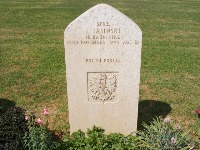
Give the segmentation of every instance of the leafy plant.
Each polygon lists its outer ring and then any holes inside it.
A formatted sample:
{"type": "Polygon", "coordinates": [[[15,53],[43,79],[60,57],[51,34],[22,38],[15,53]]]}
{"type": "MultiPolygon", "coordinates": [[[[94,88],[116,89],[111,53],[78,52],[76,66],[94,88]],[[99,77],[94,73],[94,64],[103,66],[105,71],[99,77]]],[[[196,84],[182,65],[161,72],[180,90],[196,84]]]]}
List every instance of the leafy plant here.
{"type": "MultiPolygon", "coordinates": [[[[43,121],[39,118],[37,119],[37,123],[35,120],[36,118],[34,113],[32,113],[28,116],[26,116],[26,118],[28,121],[29,128],[29,132],[26,133],[24,137],[24,144],[26,149],[31,150],[50,150],[54,149],[54,144],[52,140],[52,137],[48,129],[48,119],[44,125],[43,126],[43,121]]],[[[43,113],[44,115],[48,115],[48,112],[46,108],[43,113]]]]}
{"type": "Polygon", "coordinates": [[[194,125],[193,124],[192,128],[194,132],[194,137],[195,135],[194,140],[197,146],[199,146],[200,144],[200,108],[198,108],[196,112],[196,121],[194,125]]]}
{"type": "Polygon", "coordinates": [[[72,133],[71,137],[67,136],[63,139],[63,142],[59,145],[57,149],[60,150],[70,149],[71,150],[78,150],[82,149],[93,150],[113,150],[117,149],[126,150],[138,150],[137,143],[138,141],[136,137],[131,135],[125,136],[121,134],[117,133],[113,133],[108,135],[104,134],[104,130],[102,128],[94,126],[92,129],[88,129],[87,133],[86,134],[80,130],[79,130],[76,132],[72,133]]]}
{"type": "Polygon", "coordinates": [[[3,150],[22,150],[23,148],[23,137],[26,131],[27,133],[28,129],[27,122],[25,119],[25,112],[22,108],[16,107],[10,107],[12,108],[4,109],[0,109],[0,149],[3,150]]]}
{"type": "Polygon", "coordinates": [[[142,144],[139,146],[152,150],[176,150],[180,149],[182,150],[186,149],[191,148],[190,142],[191,140],[189,136],[189,132],[183,132],[183,130],[178,126],[174,127],[174,126],[169,118],[166,118],[163,120],[159,118],[157,118],[153,120],[149,126],[147,124],[143,124],[143,125],[145,129],[141,131],[138,132],[138,135],[142,144]]]}

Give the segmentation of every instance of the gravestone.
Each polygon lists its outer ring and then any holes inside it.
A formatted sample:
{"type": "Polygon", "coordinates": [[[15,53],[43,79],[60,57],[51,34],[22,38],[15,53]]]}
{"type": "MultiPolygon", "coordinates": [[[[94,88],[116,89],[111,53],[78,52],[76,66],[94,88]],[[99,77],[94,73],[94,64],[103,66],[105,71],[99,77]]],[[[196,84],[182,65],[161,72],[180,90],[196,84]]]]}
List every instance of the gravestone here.
{"type": "Polygon", "coordinates": [[[139,27],[129,18],[114,8],[106,4],[99,4],[86,11],[68,25],[64,33],[65,56],[66,66],[67,89],[69,114],[70,131],[71,133],[80,129],[83,131],[93,127],[93,125],[100,126],[108,133],[114,132],[121,133],[126,135],[137,130],[138,103],[139,95],[140,70],[141,62],[142,33],[139,27]]]}

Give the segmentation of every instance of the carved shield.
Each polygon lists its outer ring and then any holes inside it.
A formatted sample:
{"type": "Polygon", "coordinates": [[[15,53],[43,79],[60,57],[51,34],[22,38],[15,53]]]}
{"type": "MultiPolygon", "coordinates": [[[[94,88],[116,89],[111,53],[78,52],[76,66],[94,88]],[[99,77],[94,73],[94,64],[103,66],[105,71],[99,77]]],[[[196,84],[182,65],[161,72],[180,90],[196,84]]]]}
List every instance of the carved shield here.
{"type": "Polygon", "coordinates": [[[89,72],[88,75],[88,95],[89,101],[98,102],[112,102],[117,101],[118,93],[118,73],[116,72],[89,72]]]}

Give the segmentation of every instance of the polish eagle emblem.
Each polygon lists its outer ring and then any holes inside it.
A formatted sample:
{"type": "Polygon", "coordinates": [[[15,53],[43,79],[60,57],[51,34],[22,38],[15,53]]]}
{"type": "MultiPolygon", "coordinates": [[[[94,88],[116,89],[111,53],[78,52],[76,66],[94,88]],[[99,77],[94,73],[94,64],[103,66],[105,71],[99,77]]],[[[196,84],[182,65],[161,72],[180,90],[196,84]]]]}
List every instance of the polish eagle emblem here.
{"type": "Polygon", "coordinates": [[[113,101],[116,95],[117,85],[117,77],[118,79],[117,73],[92,73],[91,77],[90,75],[89,78],[89,85],[90,95],[94,101],[103,101],[101,102],[109,101],[113,101]]]}

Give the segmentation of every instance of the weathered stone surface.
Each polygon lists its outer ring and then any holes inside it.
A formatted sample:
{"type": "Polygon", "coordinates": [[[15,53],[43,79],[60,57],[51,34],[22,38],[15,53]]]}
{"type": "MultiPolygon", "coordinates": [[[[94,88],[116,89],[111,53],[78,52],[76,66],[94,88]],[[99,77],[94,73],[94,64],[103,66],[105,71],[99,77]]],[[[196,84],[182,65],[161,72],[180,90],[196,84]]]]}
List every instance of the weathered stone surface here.
{"type": "Polygon", "coordinates": [[[93,7],[81,15],[68,25],[64,34],[66,68],[67,86],[69,112],[70,131],[71,133],[80,129],[84,131],[93,126],[93,125],[100,126],[106,130],[106,133],[117,132],[127,134],[136,131],[137,127],[138,105],[140,75],[141,55],[142,33],[139,27],[131,20],[126,16],[111,6],[104,4],[100,4],[93,7]]]}

